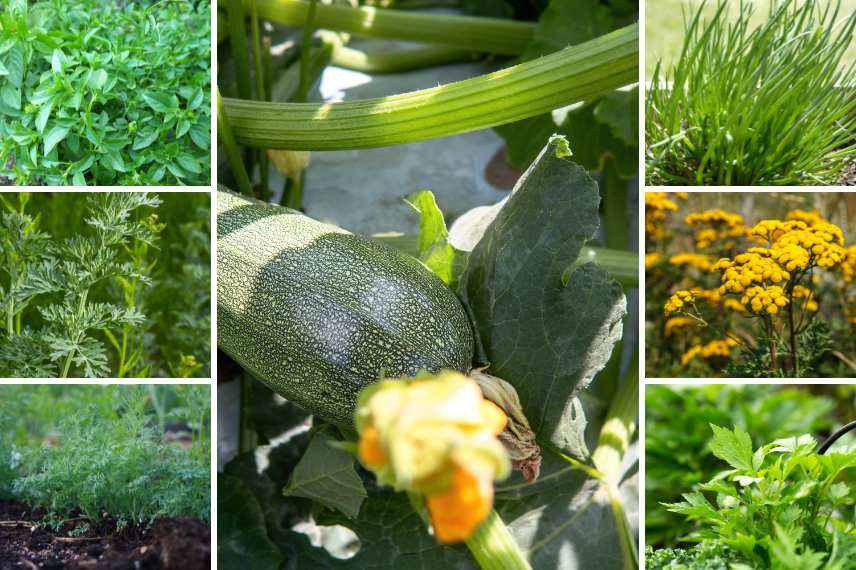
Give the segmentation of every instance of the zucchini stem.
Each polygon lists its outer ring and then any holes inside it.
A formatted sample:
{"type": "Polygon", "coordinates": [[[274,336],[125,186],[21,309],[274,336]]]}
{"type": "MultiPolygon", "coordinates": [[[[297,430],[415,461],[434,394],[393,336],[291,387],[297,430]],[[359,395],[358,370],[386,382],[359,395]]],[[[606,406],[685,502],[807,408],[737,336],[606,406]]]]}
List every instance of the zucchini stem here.
{"type": "MultiPolygon", "coordinates": [[[[446,45],[482,52],[510,55],[519,55],[524,51],[534,35],[535,23],[504,19],[405,11],[364,6],[356,8],[346,6],[318,4],[315,23],[318,28],[347,32],[359,36],[405,40],[446,45]]],[[[267,20],[294,26],[302,26],[307,21],[311,3],[304,0],[257,0],[261,17],[267,20]]],[[[219,5],[224,6],[229,0],[218,0],[219,5]]]]}
{"type": "Polygon", "coordinates": [[[216,96],[217,98],[217,113],[218,137],[222,143],[239,191],[246,195],[252,195],[252,187],[239,149],[236,143],[228,121],[226,117],[222,98],[218,87],[216,96]]]}
{"type": "Polygon", "coordinates": [[[465,543],[483,570],[531,570],[531,567],[505,524],[495,510],[491,510],[486,519],[465,543]]]}
{"type": "Polygon", "coordinates": [[[245,146],[294,150],[343,150],[396,145],[449,136],[514,122],[597,96],[638,81],[638,25],[634,24],[584,43],[496,72],[438,87],[393,96],[340,103],[264,103],[226,98],[222,99],[236,140],[245,146]]]}

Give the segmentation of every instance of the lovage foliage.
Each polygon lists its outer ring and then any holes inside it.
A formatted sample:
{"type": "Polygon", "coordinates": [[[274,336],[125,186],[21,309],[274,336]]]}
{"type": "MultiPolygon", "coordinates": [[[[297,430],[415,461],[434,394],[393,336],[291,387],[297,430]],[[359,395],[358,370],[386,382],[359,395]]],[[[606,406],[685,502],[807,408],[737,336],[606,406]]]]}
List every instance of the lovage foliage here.
{"type": "MultiPolygon", "coordinates": [[[[702,523],[695,537],[708,547],[720,548],[718,555],[723,558],[735,555],[740,561],[727,567],[737,570],[773,568],[850,569],[856,550],[856,536],[852,512],[856,496],[851,477],[856,465],[856,452],[843,450],[822,455],[815,453],[816,441],[809,435],[780,439],[754,450],[749,434],[739,427],[732,430],[711,424],[713,435],[710,445],[713,454],[731,468],[699,486],[699,490],[685,494],[683,502],[664,505],[669,509],[702,523]],[[715,496],[715,502],[710,502],[706,493],[715,496]]],[[[703,564],[683,567],[712,568],[703,564]]]]}
{"type": "Polygon", "coordinates": [[[0,180],[7,178],[14,184],[83,185],[207,185],[209,180],[210,132],[210,60],[209,7],[182,1],[159,2],[147,7],[136,2],[88,0],[43,0],[28,6],[27,0],[11,0],[4,9],[0,5],[0,180]]]}

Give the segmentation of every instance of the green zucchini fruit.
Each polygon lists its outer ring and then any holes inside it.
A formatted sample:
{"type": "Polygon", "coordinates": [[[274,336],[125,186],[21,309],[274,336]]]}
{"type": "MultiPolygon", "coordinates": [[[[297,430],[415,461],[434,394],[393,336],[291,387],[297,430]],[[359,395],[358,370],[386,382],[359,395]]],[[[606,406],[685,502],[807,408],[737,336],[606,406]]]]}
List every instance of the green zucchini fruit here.
{"type": "Polygon", "coordinates": [[[217,234],[218,347],[282,396],[327,421],[350,427],[357,395],[363,387],[383,377],[413,376],[421,370],[435,372],[444,369],[470,371],[473,355],[473,334],[466,312],[454,292],[419,261],[386,246],[317,221],[295,211],[243,197],[221,188],[218,192],[217,234]]]}

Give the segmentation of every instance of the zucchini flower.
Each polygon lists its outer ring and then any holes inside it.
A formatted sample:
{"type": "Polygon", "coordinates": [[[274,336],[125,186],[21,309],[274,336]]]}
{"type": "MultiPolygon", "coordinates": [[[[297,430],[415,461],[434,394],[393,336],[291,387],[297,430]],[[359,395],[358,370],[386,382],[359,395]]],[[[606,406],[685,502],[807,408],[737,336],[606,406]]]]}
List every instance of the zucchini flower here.
{"type": "Polygon", "coordinates": [[[509,457],[498,437],[506,427],[509,418],[499,407],[485,398],[476,382],[458,372],[444,371],[435,376],[420,376],[411,380],[389,380],[368,386],[360,394],[355,418],[359,439],[357,450],[360,461],[376,474],[380,483],[425,496],[425,502],[437,540],[442,543],[462,542],[471,536],[491,511],[493,502],[493,481],[507,476],[510,470],[509,457]]]}

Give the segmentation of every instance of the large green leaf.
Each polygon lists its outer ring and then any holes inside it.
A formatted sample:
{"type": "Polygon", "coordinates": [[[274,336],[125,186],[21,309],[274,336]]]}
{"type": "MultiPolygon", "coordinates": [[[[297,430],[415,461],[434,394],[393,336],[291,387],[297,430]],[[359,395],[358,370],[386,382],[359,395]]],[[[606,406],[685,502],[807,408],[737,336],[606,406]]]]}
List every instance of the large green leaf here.
{"type": "Polygon", "coordinates": [[[218,522],[218,565],[223,568],[253,568],[259,570],[278,570],[282,561],[282,556],[278,548],[268,537],[264,515],[257,499],[240,478],[220,475],[218,479],[218,512],[223,513],[218,522]]]}
{"type": "Polygon", "coordinates": [[[599,197],[597,186],[584,169],[566,157],[568,144],[560,137],[553,138],[520,181],[509,199],[469,257],[467,268],[460,281],[458,292],[467,307],[477,332],[479,352],[490,366],[490,373],[501,377],[516,387],[528,420],[540,439],[575,454],[582,437],[576,398],[606,363],[621,332],[621,321],[627,309],[623,290],[602,268],[593,263],[581,263],[570,272],[566,286],[562,286],[563,271],[577,259],[582,246],[592,239],[597,229],[599,197]]]}
{"type": "Polygon", "coordinates": [[[350,453],[333,447],[334,439],[327,434],[319,431],[313,437],[307,450],[295,468],[288,485],[284,491],[284,495],[302,497],[312,499],[330,508],[339,510],[350,518],[355,518],[366,495],[366,491],[354,468],[354,458],[350,453]]]}

